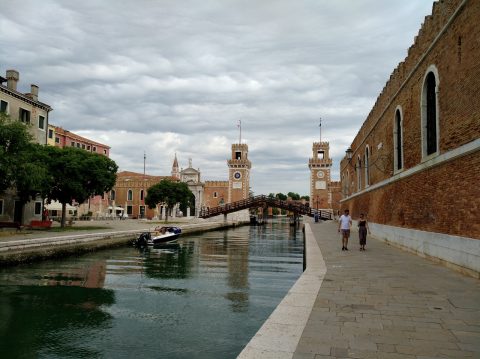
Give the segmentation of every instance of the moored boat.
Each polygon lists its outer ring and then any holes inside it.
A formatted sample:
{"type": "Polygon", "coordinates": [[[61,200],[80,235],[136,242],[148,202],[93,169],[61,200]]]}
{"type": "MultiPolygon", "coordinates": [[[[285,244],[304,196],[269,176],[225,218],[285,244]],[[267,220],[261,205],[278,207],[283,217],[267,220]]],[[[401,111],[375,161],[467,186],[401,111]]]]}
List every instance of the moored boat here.
{"type": "Polygon", "coordinates": [[[157,227],[153,231],[145,232],[141,233],[133,242],[133,246],[139,247],[154,246],[172,242],[178,239],[181,233],[181,229],[179,227],[167,226],[157,227]]]}

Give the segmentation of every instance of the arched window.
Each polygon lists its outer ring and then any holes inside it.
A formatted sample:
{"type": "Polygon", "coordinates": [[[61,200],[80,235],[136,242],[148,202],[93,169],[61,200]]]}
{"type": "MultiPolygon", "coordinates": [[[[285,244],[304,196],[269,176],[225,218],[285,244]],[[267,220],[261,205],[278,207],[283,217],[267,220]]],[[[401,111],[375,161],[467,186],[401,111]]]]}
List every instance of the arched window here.
{"type": "Polygon", "coordinates": [[[133,199],[133,194],[132,190],[128,190],[127,195],[127,199],[128,201],[132,201],[133,199]]]}
{"type": "Polygon", "coordinates": [[[394,167],[395,171],[400,171],[403,167],[403,124],[402,107],[398,106],[395,113],[394,124],[394,167]]]}
{"type": "Polygon", "coordinates": [[[357,191],[360,191],[362,187],[362,170],[361,172],[362,166],[362,162],[360,158],[360,156],[358,156],[357,159],[356,171],[357,177],[357,191]]]}
{"type": "Polygon", "coordinates": [[[116,194],[115,190],[111,190],[110,198],[112,201],[116,199],[116,194]]]}
{"type": "Polygon", "coordinates": [[[369,186],[370,182],[369,162],[370,153],[369,150],[369,146],[367,145],[365,149],[364,161],[365,175],[365,185],[366,187],[369,186]]]}
{"type": "Polygon", "coordinates": [[[140,190],[140,200],[143,201],[144,199],[144,190],[142,190],[144,189],[140,190]]]}
{"type": "Polygon", "coordinates": [[[424,157],[434,154],[438,152],[439,129],[438,122],[438,72],[435,66],[430,66],[424,79],[421,102],[422,126],[422,153],[424,157]]]}

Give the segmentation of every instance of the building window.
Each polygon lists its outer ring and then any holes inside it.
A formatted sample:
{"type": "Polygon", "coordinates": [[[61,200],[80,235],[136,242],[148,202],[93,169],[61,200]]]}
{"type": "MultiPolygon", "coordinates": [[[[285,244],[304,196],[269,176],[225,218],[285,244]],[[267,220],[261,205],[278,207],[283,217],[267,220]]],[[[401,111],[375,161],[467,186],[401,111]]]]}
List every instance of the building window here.
{"type": "Polygon", "coordinates": [[[91,147],[89,144],[87,147],[87,151],[90,151],[91,147]]]}
{"type": "Polygon", "coordinates": [[[218,193],[216,192],[214,192],[213,195],[214,198],[217,198],[218,197],[218,193]]]}
{"type": "Polygon", "coordinates": [[[127,199],[128,201],[132,201],[133,199],[133,194],[132,190],[128,190],[127,195],[127,199]]]}
{"type": "Polygon", "coordinates": [[[366,187],[369,186],[370,182],[370,176],[369,167],[370,167],[369,163],[370,155],[369,151],[369,147],[367,144],[365,151],[364,160],[365,178],[365,185],[366,187]]]}
{"type": "Polygon", "coordinates": [[[104,150],[104,154],[106,155],[107,154],[107,150],[105,148],[104,150]]]}
{"type": "Polygon", "coordinates": [[[76,144],[78,149],[79,148],[81,147],[81,144],[79,143],[76,144]]]}
{"type": "Polygon", "coordinates": [[[438,72],[435,66],[432,65],[428,70],[424,80],[422,93],[421,104],[422,126],[422,153],[424,157],[434,154],[438,152],[439,129],[438,122],[438,72]]]}
{"type": "Polygon", "coordinates": [[[58,137],[55,138],[55,143],[60,143],[60,138],[58,137]]]}
{"type": "Polygon", "coordinates": [[[240,151],[236,151],[235,154],[235,159],[240,160],[241,158],[241,153],[240,151]]]}
{"type": "Polygon", "coordinates": [[[28,111],[22,108],[20,108],[19,111],[19,120],[24,123],[29,124],[30,122],[30,111],[28,111]]]}
{"type": "Polygon", "coordinates": [[[127,215],[132,215],[133,213],[133,207],[130,205],[129,204],[126,208],[127,212],[127,215]]]}
{"type": "Polygon", "coordinates": [[[75,147],[75,142],[71,142],[71,146],[74,147],[75,147]]]}
{"type": "Polygon", "coordinates": [[[403,120],[402,116],[401,107],[398,107],[395,113],[394,126],[394,165],[395,171],[401,170],[403,167],[403,120]]]}
{"type": "Polygon", "coordinates": [[[53,131],[54,130],[50,129],[48,131],[48,138],[52,139],[53,137],[53,131]]]}
{"type": "Polygon", "coordinates": [[[45,117],[43,116],[39,116],[38,125],[39,129],[45,129],[45,117]]]}
{"type": "Polygon", "coordinates": [[[82,149],[85,149],[85,144],[82,144],[82,149]]]}
{"type": "Polygon", "coordinates": [[[144,199],[144,190],[142,190],[144,189],[140,190],[140,200],[143,201],[144,199]]]}
{"type": "Polygon", "coordinates": [[[35,202],[34,213],[36,215],[41,215],[42,213],[42,203],[41,201],[37,201],[35,202]]]}
{"type": "Polygon", "coordinates": [[[3,213],[4,204],[4,200],[2,199],[0,199],[0,215],[4,214],[3,213]]]}
{"type": "Polygon", "coordinates": [[[96,152],[96,148],[97,147],[93,146],[93,152],[96,152]]]}
{"type": "Polygon", "coordinates": [[[318,149],[317,154],[318,159],[324,159],[325,152],[323,150],[319,150],[318,149]]]}
{"type": "Polygon", "coordinates": [[[116,194],[115,190],[111,190],[111,194],[110,197],[113,202],[116,198],[116,194]]]}
{"type": "Polygon", "coordinates": [[[3,113],[8,113],[8,102],[1,100],[0,103],[0,112],[3,113]]]}

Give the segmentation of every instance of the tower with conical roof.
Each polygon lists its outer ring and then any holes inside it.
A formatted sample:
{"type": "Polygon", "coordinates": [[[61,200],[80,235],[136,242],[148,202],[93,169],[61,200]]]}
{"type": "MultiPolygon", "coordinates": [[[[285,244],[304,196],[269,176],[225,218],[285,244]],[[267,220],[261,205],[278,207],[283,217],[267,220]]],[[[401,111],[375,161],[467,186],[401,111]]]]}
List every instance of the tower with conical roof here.
{"type": "Polygon", "coordinates": [[[171,175],[173,178],[180,179],[180,172],[177,157],[176,152],[175,155],[172,167],[171,175]]]}

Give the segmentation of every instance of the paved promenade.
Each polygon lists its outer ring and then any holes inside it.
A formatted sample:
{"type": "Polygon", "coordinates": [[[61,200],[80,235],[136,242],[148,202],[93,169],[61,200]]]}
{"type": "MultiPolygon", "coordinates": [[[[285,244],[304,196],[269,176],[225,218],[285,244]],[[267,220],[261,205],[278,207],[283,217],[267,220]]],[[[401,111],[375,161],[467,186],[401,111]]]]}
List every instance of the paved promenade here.
{"type": "Polygon", "coordinates": [[[480,358],[480,280],[463,275],[372,238],[367,238],[366,252],[359,251],[357,231],[352,231],[348,252],[341,251],[341,244],[336,222],[310,223],[312,232],[320,248],[326,267],[326,271],[311,312],[292,358],[299,359],[342,358],[416,358],[420,359],[443,358],[480,358]]]}

